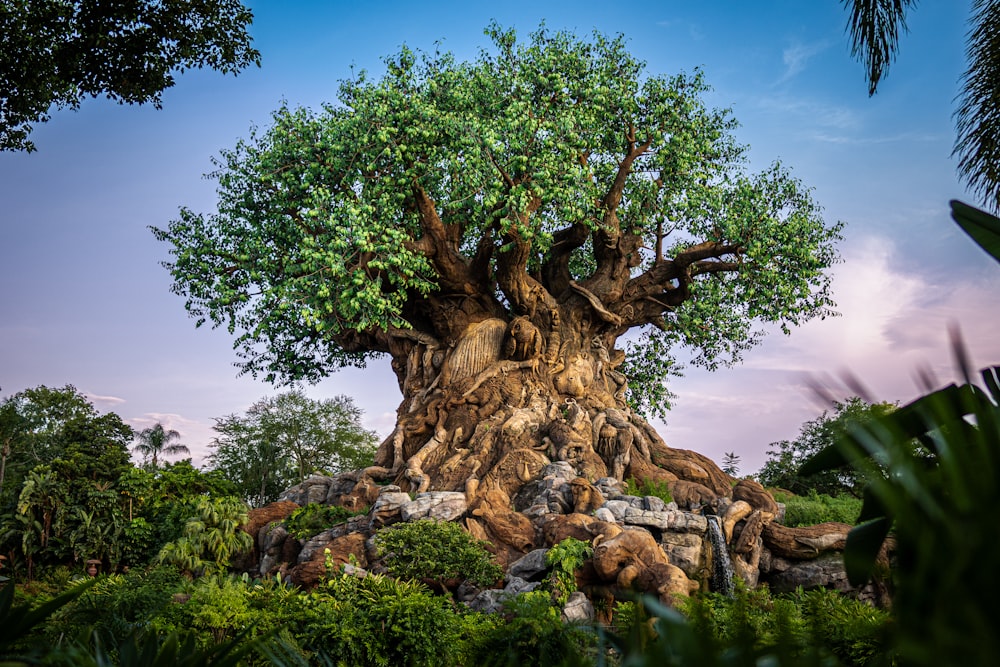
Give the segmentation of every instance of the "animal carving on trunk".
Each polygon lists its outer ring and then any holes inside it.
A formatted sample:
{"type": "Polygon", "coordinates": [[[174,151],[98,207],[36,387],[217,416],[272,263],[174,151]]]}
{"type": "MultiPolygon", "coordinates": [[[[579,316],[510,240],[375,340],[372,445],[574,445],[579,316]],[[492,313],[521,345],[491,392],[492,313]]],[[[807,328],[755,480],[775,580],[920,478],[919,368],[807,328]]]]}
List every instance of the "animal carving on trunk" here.
{"type": "Polygon", "coordinates": [[[525,316],[518,316],[511,321],[507,329],[502,351],[503,357],[516,361],[523,361],[535,359],[541,356],[543,345],[542,335],[538,328],[525,316]]]}

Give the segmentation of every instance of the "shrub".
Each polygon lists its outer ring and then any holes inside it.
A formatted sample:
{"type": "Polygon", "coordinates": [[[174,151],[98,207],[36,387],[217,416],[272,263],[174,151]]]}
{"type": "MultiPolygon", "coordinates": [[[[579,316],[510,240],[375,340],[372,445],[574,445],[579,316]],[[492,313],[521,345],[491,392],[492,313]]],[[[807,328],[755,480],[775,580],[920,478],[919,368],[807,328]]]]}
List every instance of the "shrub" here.
{"type": "Polygon", "coordinates": [[[308,539],[335,525],[345,522],[350,518],[366,512],[353,512],[343,507],[318,503],[310,503],[293,511],[284,522],[289,534],[296,539],[308,539]]]}
{"type": "Polygon", "coordinates": [[[395,525],[378,532],[375,539],[378,553],[390,574],[396,577],[417,580],[424,578],[435,580],[442,583],[451,580],[465,580],[481,587],[493,585],[502,577],[503,571],[495,562],[493,555],[485,548],[488,543],[474,538],[458,524],[425,519],[419,521],[395,525]]]}
{"type": "Polygon", "coordinates": [[[383,575],[371,574],[364,577],[344,574],[329,580],[307,598],[298,622],[303,630],[296,638],[304,649],[312,653],[320,663],[359,665],[446,665],[455,663],[462,645],[462,621],[447,599],[432,595],[426,587],[416,582],[398,580],[383,575]]]}

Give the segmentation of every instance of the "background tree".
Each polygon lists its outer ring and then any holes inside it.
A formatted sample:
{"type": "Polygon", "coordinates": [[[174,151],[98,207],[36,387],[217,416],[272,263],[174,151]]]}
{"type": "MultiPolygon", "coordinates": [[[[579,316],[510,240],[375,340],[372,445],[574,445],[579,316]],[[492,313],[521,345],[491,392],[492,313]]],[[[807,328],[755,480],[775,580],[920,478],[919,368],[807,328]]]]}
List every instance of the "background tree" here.
{"type": "MultiPolygon", "coordinates": [[[[995,211],[1000,208],[1000,146],[995,138],[1000,135],[1000,41],[1000,3],[996,0],[974,0],[966,48],[968,64],[962,78],[956,113],[957,136],[953,154],[959,157],[958,172],[971,189],[978,194],[986,206],[995,211]]],[[[865,66],[870,95],[875,95],[880,82],[898,52],[900,34],[906,30],[906,14],[916,4],[916,0],[844,0],[849,13],[848,30],[851,40],[852,52],[865,66]]]]}
{"type": "Polygon", "coordinates": [[[803,463],[819,452],[833,446],[847,431],[852,424],[864,423],[891,413],[896,409],[896,404],[884,402],[871,404],[858,397],[853,397],[843,402],[834,402],[832,415],[825,411],[817,418],[803,424],[797,438],[791,441],[785,440],[772,443],[767,451],[768,459],[755,477],[765,486],[785,489],[799,495],[807,494],[811,491],[832,496],[847,494],[860,498],[866,482],[865,478],[856,470],[846,465],[839,468],[807,476],[801,475],[800,470],[803,463]]]}
{"type": "Polygon", "coordinates": [[[189,454],[190,450],[187,446],[180,443],[173,442],[181,437],[179,432],[172,429],[166,430],[161,423],[156,423],[154,426],[144,429],[136,434],[137,443],[133,450],[142,455],[144,464],[148,463],[153,468],[157,467],[161,456],[181,454],[189,454]]]}
{"type": "Polygon", "coordinates": [[[232,415],[216,420],[215,430],[220,434],[213,442],[209,460],[213,468],[235,483],[241,495],[256,507],[275,500],[280,492],[303,480],[314,471],[334,473],[371,466],[377,443],[376,434],[363,428],[360,423],[362,412],[349,397],[339,396],[329,399],[310,399],[300,389],[260,399],[242,416],[232,415]]]}
{"type": "MultiPolygon", "coordinates": [[[[779,164],[752,176],[744,172],[745,151],[730,136],[735,123],[726,111],[706,109],[699,96],[708,89],[700,75],[652,76],[625,50],[624,39],[596,35],[589,41],[541,29],[521,44],[512,32],[493,26],[488,32],[496,48],[465,64],[439,52],[420,56],[406,49],[386,61],[388,72],[375,82],[363,74],[342,83],[339,102],[318,112],[283,107],[274,114],[272,127],[223,153],[218,163],[219,210],[208,217],[188,210],[155,236],[171,244],[173,287],[200,324],[209,321],[235,332],[243,371],[285,381],[316,380],[334,369],[388,353],[403,395],[396,431],[381,445],[369,475],[393,478],[409,489],[476,487],[483,481],[529,477],[551,459],[571,460],[586,476],[659,476],[652,462],[670,459],[660,438],[625,403],[656,413],[679,344],[693,348],[695,363],[710,367],[734,362],[760,338],[762,322],[790,325],[831,313],[828,275],[840,226],[825,226],[809,193],[779,164]],[[638,369],[646,382],[627,386],[627,376],[638,369]]],[[[714,486],[729,489],[723,473],[708,462],[714,486]]]]}
{"type": "Polygon", "coordinates": [[[207,67],[226,73],[236,73],[250,65],[259,63],[259,54],[252,46],[248,29],[253,14],[236,0],[201,0],[197,2],[138,0],[110,3],[93,0],[0,0],[0,34],[4,36],[0,59],[0,150],[34,150],[34,145],[28,138],[34,124],[48,121],[51,106],[78,108],[83,98],[104,96],[120,103],[138,104],[151,103],[159,109],[162,91],[174,85],[174,72],[207,67]]]}

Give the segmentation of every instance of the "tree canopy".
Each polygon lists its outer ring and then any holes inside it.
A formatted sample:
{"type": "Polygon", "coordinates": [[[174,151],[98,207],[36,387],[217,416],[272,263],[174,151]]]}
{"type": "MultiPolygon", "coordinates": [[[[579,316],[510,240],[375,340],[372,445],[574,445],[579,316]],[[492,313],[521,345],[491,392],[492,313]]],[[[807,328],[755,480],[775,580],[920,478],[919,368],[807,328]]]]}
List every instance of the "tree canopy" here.
{"type": "Polygon", "coordinates": [[[275,500],[280,493],[316,471],[335,473],[371,466],[377,442],[375,433],[360,426],[361,411],[348,396],[339,396],[329,399],[310,399],[299,389],[256,401],[244,415],[230,415],[216,420],[215,429],[220,435],[213,441],[209,464],[235,484],[239,493],[253,505],[260,506],[275,500]]]}
{"type": "Polygon", "coordinates": [[[571,314],[569,328],[588,346],[594,337],[609,351],[618,337],[636,327],[644,332],[631,356],[650,380],[632,392],[656,391],[673,365],[671,349],[680,343],[696,350],[695,362],[710,365],[735,360],[759,338],[761,322],[792,324],[831,313],[827,269],[835,260],[839,225],[825,226],[809,192],[778,163],[756,175],[745,172],[746,152],[731,136],[736,124],[727,110],[707,109],[700,97],[708,88],[700,72],[667,77],[651,74],[626,49],[625,40],[596,34],[589,40],[541,28],[521,43],[512,31],[493,25],[487,32],[494,44],[473,62],[458,62],[451,54],[403,51],[386,60],[387,72],[376,80],[363,71],[340,85],[339,101],[318,111],[281,107],[267,129],[259,130],[217,159],[218,211],[207,215],[188,210],[155,236],[171,244],[173,287],[199,322],[227,326],[235,335],[242,371],[282,380],[314,380],[344,364],[363,364],[372,353],[396,353],[394,340],[453,341],[469,322],[522,315],[555,323],[560,308],[571,314]]]}
{"type": "Polygon", "coordinates": [[[834,402],[832,415],[825,411],[818,417],[803,424],[795,441],[784,440],[772,443],[767,451],[768,459],[755,477],[765,486],[782,488],[797,494],[813,492],[835,496],[849,494],[860,498],[867,481],[860,473],[848,466],[807,476],[799,473],[803,463],[821,451],[834,446],[852,424],[864,424],[896,411],[897,405],[890,403],[869,403],[858,397],[851,397],[844,402],[834,402]]]}
{"type": "Polygon", "coordinates": [[[253,14],[237,0],[199,0],[192,2],[141,0],[108,3],[95,0],[0,0],[0,33],[3,37],[3,47],[0,51],[0,150],[35,150],[29,138],[33,125],[48,120],[51,106],[77,108],[84,98],[103,96],[123,104],[151,103],[159,109],[162,92],[174,84],[174,72],[207,67],[226,73],[236,73],[254,63],[259,64],[259,54],[252,46],[248,29],[253,14]]]}

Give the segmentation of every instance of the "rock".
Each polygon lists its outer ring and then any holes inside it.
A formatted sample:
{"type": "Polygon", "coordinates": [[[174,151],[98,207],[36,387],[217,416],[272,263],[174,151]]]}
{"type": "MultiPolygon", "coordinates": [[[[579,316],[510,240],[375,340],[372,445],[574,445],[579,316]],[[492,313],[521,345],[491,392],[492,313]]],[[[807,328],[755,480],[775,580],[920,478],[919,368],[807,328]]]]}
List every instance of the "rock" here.
{"type": "Polygon", "coordinates": [[[805,590],[822,587],[845,591],[851,588],[844,568],[842,555],[834,553],[828,553],[807,561],[790,562],[788,561],[772,563],[773,572],[767,578],[767,583],[774,593],[790,592],[800,586],[805,590]]]}
{"type": "Polygon", "coordinates": [[[664,604],[675,606],[679,603],[681,598],[689,596],[699,588],[699,584],[691,579],[678,567],[669,563],[655,563],[640,571],[632,582],[632,586],[640,590],[656,593],[664,604]]]}
{"type": "Polygon", "coordinates": [[[848,524],[831,522],[810,526],[791,528],[772,522],[766,525],[760,533],[765,545],[774,555],[784,558],[802,560],[815,558],[824,552],[834,550],[842,551],[846,542],[846,537],[851,528],[848,524]]]}
{"type": "Polygon", "coordinates": [[[480,525],[482,536],[478,539],[486,539],[497,547],[496,553],[502,565],[517,559],[535,547],[535,528],[526,516],[511,509],[511,500],[501,489],[491,489],[476,498],[470,512],[474,519],[466,521],[466,526],[475,535],[471,524],[473,520],[480,525]]]}
{"type": "Polygon", "coordinates": [[[671,563],[681,568],[688,577],[694,578],[700,572],[706,571],[709,565],[705,557],[704,541],[702,537],[694,533],[664,532],[661,538],[661,547],[667,555],[671,563]]]}
{"type": "Polygon", "coordinates": [[[468,607],[473,611],[483,613],[495,614],[503,611],[504,602],[513,595],[505,590],[493,589],[488,589],[480,592],[473,600],[468,603],[468,607]]]}
{"type": "Polygon", "coordinates": [[[616,522],[623,522],[627,509],[631,506],[627,500],[620,499],[610,500],[605,502],[604,507],[611,512],[616,522]]]}
{"type": "Polygon", "coordinates": [[[588,623],[594,620],[595,614],[593,605],[583,592],[579,591],[574,591],[569,597],[567,602],[562,611],[561,618],[564,623],[588,623]]]}
{"type": "Polygon", "coordinates": [[[242,528],[256,540],[258,540],[258,548],[264,549],[259,543],[260,529],[273,523],[284,521],[296,509],[301,506],[297,503],[286,500],[270,503],[262,507],[250,510],[247,522],[242,528]]]}
{"type": "Polygon", "coordinates": [[[284,545],[288,535],[287,529],[282,523],[264,525],[259,532],[258,546],[262,554],[258,570],[260,576],[267,576],[276,572],[280,563],[284,545]]]}
{"type": "Polygon", "coordinates": [[[535,549],[511,564],[507,571],[508,577],[519,578],[526,580],[537,581],[541,580],[542,576],[547,571],[548,567],[545,562],[545,556],[549,549],[535,549]]]}
{"type": "Polygon", "coordinates": [[[740,479],[732,490],[732,497],[734,501],[741,500],[746,501],[751,507],[770,513],[774,516],[779,515],[779,508],[777,503],[771,495],[760,483],[749,479],[740,479]]]}
{"type": "Polygon", "coordinates": [[[760,510],[754,510],[747,518],[741,530],[736,538],[732,543],[732,551],[737,554],[746,554],[751,552],[759,541],[760,536],[766,523],[766,514],[760,510]]]}
{"type": "Polygon", "coordinates": [[[291,571],[291,579],[293,583],[307,589],[315,586],[327,572],[327,558],[335,568],[340,565],[355,564],[366,568],[368,564],[365,545],[365,535],[361,533],[351,533],[337,538],[326,543],[322,549],[312,549],[310,558],[304,559],[300,558],[300,562],[291,571]],[[330,553],[325,553],[328,548],[330,553]]]}
{"type": "Polygon", "coordinates": [[[707,521],[702,515],[680,511],[669,511],[656,512],[629,507],[624,513],[623,522],[627,525],[643,526],[663,531],[698,533],[704,534],[707,529],[707,521]]]}
{"type": "Polygon", "coordinates": [[[597,509],[594,513],[595,518],[605,522],[614,523],[618,521],[612,511],[606,507],[602,507],[597,509]]]}
{"type": "Polygon", "coordinates": [[[603,477],[594,482],[594,484],[606,498],[613,498],[624,494],[624,483],[621,481],[613,477],[603,477]]]}
{"type": "Polygon", "coordinates": [[[387,486],[382,491],[374,503],[370,512],[370,529],[375,530],[401,520],[401,509],[403,505],[411,501],[410,495],[400,491],[398,486],[393,490],[387,486]]]}
{"type": "Polygon", "coordinates": [[[410,522],[428,518],[440,521],[451,521],[460,517],[464,514],[467,508],[466,499],[464,492],[433,491],[419,494],[414,500],[403,503],[400,507],[400,516],[403,522],[410,522]]]}
{"type": "Polygon", "coordinates": [[[541,581],[528,581],[520,577],[510,577],[503,590],[511,596],[526,592],[533,591],[541,585],[541,581]]]}
{"type": "MultiPolygon", "coordinates": [[[[667,511],[668,507],[666,502],[657,496],[647,496],[643,498],[643,504],[642,509],[657,512],[667,511]]],[[[670,503],[673,505],[673,509],[677,509],[676,503],[670,503]]]]}

